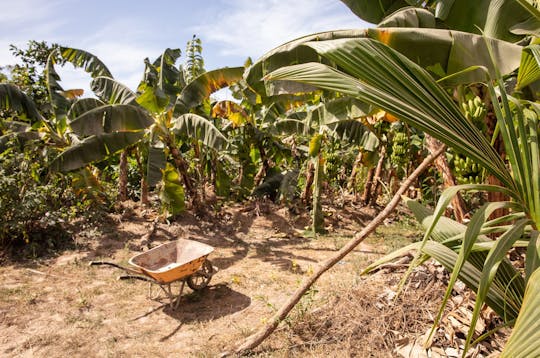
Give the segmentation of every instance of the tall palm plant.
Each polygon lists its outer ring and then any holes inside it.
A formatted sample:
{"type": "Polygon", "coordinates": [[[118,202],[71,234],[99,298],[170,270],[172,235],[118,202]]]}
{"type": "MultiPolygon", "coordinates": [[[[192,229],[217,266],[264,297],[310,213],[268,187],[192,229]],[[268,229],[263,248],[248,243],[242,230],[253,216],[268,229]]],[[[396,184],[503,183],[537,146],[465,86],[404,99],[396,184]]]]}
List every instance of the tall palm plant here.
{"type": "Polygon", "coordinates": [[[504,83],[498,75],[493,82],[485,68],[485,82],[489,89],[506,149],[510,166],[506,165],[482,133],[468,122],[448,93],[435,82],[429,74],[404,56],[378,42],[367,39],[349,39],[306,43],[309,47],[338,66],[340,70],[318,63],[310,63],[287,67],[275,71],[267,76],[266,80],[284,80],[297,81],[348,94],[372,104],[421,129],[460,152],[472,158],[500,180],[503,186],[477,185],[467,185],[451,188],[441,197],[420,250],[438,259],[453,271],[451,284],[459,277],[478,291],[478,297],[472,324],[473,328],[482,303],[486,301],[510,323],[517,318],[523,295],[523,279],[527,282],[537,267],[537,251],[531,249],[527,260],[532,263],[525,279],[510,270],[496,270],[505,265],[504,253],[519,239],[524,239],[536,248],[540,196],[539,166],[537,104],[527,102],[528,112],[523,109],[524,103],[506,95],[504,83]],[[489,203],[478,211],[465,231],[445,244],[452,243],[455,254],[450,255],[446,245],[426,243],[449,201],[458,190],[477,190],[500,191],[509,196],[512,201],[504,203],[489,203]],[[475,256],[473,246],[482,242],[479,235],[493,229],[501,234],[495,243],[483,244],[488,251],[480,265],[467,266],[475,256]],[[502,207],[511,209],[513,213],[494,222],[488,221],[489,214],[494,210],[502,207]],[[500,225],[508,222],[512,225],[500,225]]]}

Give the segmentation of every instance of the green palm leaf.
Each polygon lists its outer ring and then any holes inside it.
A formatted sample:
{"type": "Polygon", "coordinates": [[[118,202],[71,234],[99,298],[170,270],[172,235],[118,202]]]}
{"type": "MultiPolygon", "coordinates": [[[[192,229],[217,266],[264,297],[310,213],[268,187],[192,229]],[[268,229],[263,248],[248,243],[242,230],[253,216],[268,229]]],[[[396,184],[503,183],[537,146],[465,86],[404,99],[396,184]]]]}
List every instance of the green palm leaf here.
{"type": "Polygon", "coordinates": [[[70,122],[70,126],[75,133],[82,137],[93,135],[99,135],[105,133],[109,133],[121,131],[135,131],[147,128],[155,122],[153,120],[144,109],[130,105],[120,105],[106,105],[95,108],[84,113],[70,122]]]}
{"type": "Polygon", "coordinates": [[[60,47],[60,53],[63,59],[71,63],[76,67],[81,67],[94,78],[100,76],[113,77],[111,73],[103,62],[99,58],[92,54],[83,50],[67,47],[60,47]]]}
{"type": "Polygon", "coordinates": [[[44,119],[39,112],[33,100],[16,86],[8,83],[0,83],[0,110],[12,110],[29,119],[33,121],[40,121],[44,119]]]}
{"type": "Polygon", "coordinates": [[[244,68],[242,67],[233,67],[231,68],[223,68],[203,73],[188,84],[184,88],[177,100],[175,112],[175,116],[184,113],[202,103],[204,99],[209,97],[212,93],[242,79],[244,68]]]}
{"type": "Polygon", "coordinates": [[[103,102],[111,104],[128,104],[135,105],[137,104],[136,99],[137,95],[126,86],[119,82],[111,78],[107,77],[99,76],[94,79],[91,83],[91,88],[98,98],[100,98],[103,102]]]}
{"type": "Polygon", "coordinates": [[[188,113],[175,118],[172,121],[173,127],[171,131],[176,134],[188,138],[200,140],[204,145],[218,151],[224,150],[229,144],[227,139],[210,121],[203,117],[194,114],[188,113]]]}
{"type": "Polygon", "coordinates": [[[70,108],[67,114],[68,118],[72,120],[86,112],[106,104],[102,101],[95,98],[83,98],[76,101],[70,108]]]}
{"type": "Polygon", "coordinates": [[[83,167],[90,163],[102,160],[108,156],[136,143],[144,137],[144,131],[136,132],[116,132],[90,136],[83,141],[71,147],[63,152],[52,161],[50,168],[54,171],[59,171],[66,172],[78,169],[83,167]]]}

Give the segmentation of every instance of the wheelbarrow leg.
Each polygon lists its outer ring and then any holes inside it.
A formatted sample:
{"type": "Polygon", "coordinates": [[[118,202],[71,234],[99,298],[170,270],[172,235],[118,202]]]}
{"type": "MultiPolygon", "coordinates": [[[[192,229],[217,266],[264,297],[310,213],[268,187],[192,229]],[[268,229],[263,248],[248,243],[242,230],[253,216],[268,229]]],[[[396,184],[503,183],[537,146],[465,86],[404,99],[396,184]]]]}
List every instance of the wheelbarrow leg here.
{"type": "MultiPolygon", "coordinates": [[[[172,309],[175,310],[179,307],[180,302],[184,287],[186,282],[184,281],[186,280],[182,280],[181,283],[180,290],[178,295],[176,298],[174,305],[174,307],[171,306],[172,309]]],[[[172,302],[171,300],[171,304],[172,306],[172,302]]]]}
{"type": "Polygon", "coordinates": [[[172,291],[171,284],[173,283],[171,283],[164,285],[159,285],[162,289],[167,295],[169,299],[169,305],[172,310],[176,310],[179,307],[181,296],[182,295],[185,283],[185,280],[182,280],[181,283],[180,290],[178,294],[179,295],[174,295],[172,291]]]}

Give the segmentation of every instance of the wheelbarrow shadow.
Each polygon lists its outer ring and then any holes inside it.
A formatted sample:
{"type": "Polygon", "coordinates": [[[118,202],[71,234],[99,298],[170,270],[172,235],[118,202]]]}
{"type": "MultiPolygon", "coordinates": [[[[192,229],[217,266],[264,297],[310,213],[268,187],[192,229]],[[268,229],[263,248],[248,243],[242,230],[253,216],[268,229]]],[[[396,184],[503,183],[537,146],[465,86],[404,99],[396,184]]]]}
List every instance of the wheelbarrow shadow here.
{"type": "Polygon", "coordinates": [[[197,322],[203,322],[216,319],[242,310],[251,304],[251,298],[230,288],[225,284],[221,284],[211,285],[199,291],[195,291],[181,296],[179,306],[175,311],[168,304],[163,308],[163,312],[171,317],[184,323],[197,322]]]}
{"type": "Polygon", "coordinates": [[[218,284],[209,286],[199,291],[195,291],[181,296],[179,306],[175,309],[171,308],[169,304],[165,304],[159,307],[163,308],[163,312],[178,321],[179,325],[170,333],[160,339],[160,341],[164,341],[175,335],[181,328],[185,324],[196,322],[204,322],[220,318],[240,311],[250,306],[251,302],[251,298],[243,294],[232,289],[225,284],[218,284]]]}

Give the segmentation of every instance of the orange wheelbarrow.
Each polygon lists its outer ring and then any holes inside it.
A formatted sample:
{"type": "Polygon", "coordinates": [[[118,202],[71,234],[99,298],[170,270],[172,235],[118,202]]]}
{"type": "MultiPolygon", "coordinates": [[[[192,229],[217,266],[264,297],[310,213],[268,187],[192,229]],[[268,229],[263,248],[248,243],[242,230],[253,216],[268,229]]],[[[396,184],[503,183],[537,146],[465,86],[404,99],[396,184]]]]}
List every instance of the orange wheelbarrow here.
{"type": "Polygon", "coordinates": [[[196,291],[200,290],[206,287],[215,273],[215,270],[207,257],[214,249],[213,247],[193,240],[179,239],[179,240],[163,244],[143,253],[134,256],[129,260],[129,264],[133,267],[125,267],[114,263],[102,261],[92,261],[89,265],[107,265],[116,267],[130,274],[128,275],[120,276],[119,279],[137,279],[150,282],[152,284],[157,284],[167,295],[169,299],[169,304],[172,309],[177,309],[180,301],[180,297],[186,283],[192,289],[196,291]],[[174,294],[171,285],[180,281],[180,288],[178,294],[174,294]]]}

